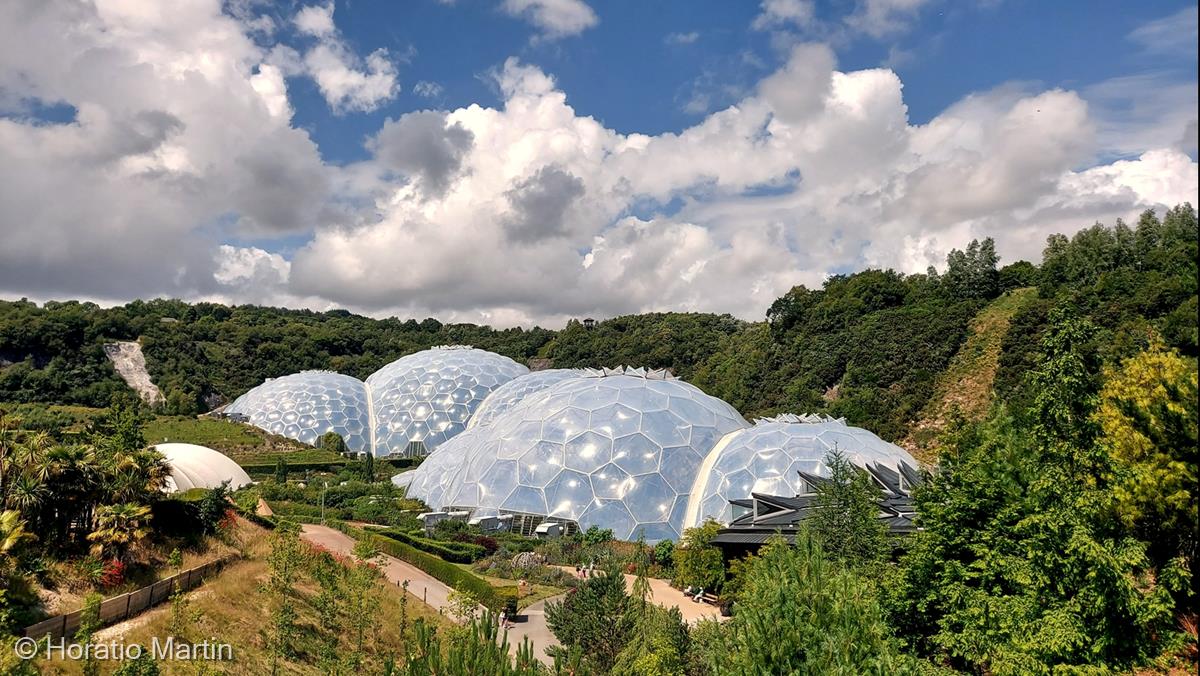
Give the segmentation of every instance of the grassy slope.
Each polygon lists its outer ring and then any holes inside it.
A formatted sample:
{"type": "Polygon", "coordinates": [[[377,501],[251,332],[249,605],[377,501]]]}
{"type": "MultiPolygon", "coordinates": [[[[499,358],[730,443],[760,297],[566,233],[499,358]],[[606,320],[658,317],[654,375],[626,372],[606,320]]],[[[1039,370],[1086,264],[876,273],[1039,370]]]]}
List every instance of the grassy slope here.
{"type": "MultiPolygon", "coordinates": [[[[281,456],[293,463],[337,461],[343,459],[338,454],[314,448],[282,436],[270,434],[252,426],[220,419],[161,415],[152,417],[145,426],[143,432],[148,443],[179,442],[198,444],[218,450],[243,465],[273,465],[281,456]]],[[[103,409],[75,406],[36,404],[5,404],[6,409],[28,420],[40,420],[53,422],[53,428],[71,434],[83,434],[90,422],[102,413],[103,409]]]]}
{"type": "MultiPolygon", "coordinates": [[[[240,536],[247,545],[249,559],[232,565],[188,595],[191,607],[199,616],[187,633],[187,640],[198,642],[208,639],[231,644],[234,657],[233,663],[203,663],[213,671],[200,672],[198,663],[176,662],[159,664],[163,674],[227,673],[232,674],[270,674],[270,659],[263,632],[268,627],[271,605],[261,588],[269,576],[264,558],[268,549],[267,532],[243,521],[239,526],[240,536]]],[[[299,654],[283,663],[280,674],[323,674],[317,666],[317,613],[312,601],[319,590],[309,578],[301,577],[297,604],[299,636],[295,646],[299,654]]],[[[384,654],[403,655],[405,643],[401,636],[401,590],[382,581],[379,635],[367,639],[369,673],[377,673],[384,654]]],[[[123,624],[102,630],[96,640],[150,645],[151,637],[158,637],[161,644],[170,635],[171,605],[166,603],[123,624]]],[[[411,623],[418,618],[439,627],[439,632],[450,626],[449,622],[410,593],[407,606],[408,628],[405,635],[412,640],[411,623]]],[[[82,674],[81,664],[56,660],[41,665],[44,674],[82,674]]],[[[106,667],[102,673],[112,673],[106,667]]]]}
{"type": "Polygon", "coordinates": [[[144,434],[149,443],[172,441],[198,444],[218,450],[241,464],[272,464],[280,457],[286,457],[289,462],[315,462],[334,461],[342,459],[338,454],[313,448],[287,438],[267,433],[248,425],[219,419],[176,416],[158,416],[145,427],[144,434]]]}
{"type": "Polygon", "coordinates": [[[991,302],[972,320],[968,337],[945,371],[938,377],[934,393],[917,422],[911,428],[909,434],[900,444],[911,452],[921,462],[931,464],[937,460],[937,439],[955,410],[967,419],[978,420],[986,414],[993,400],[993,384],[999,361],[1001,344],[1013,316],[1024,306],[1036,298],[1036,288],[1023,288],[1007,293],[991,302]]]}

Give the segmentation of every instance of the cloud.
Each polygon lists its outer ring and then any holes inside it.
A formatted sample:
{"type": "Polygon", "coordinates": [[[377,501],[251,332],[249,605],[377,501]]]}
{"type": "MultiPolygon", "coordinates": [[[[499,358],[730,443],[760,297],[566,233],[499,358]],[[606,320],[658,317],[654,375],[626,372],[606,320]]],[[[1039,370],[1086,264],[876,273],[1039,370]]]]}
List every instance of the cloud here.
{"type": "Polygon", "coordinates": [[[508,232],[510,239],[516,242],[527,243],[567,234],[565,227],[568,221],[567,214],[573,203],[585,193],[583,181],[557,166],[546,166],[530,177],[520,181],[504,194],[511,208],[511,215],[504,220],[504,226],[508,232]]]}
{"type": "Polygon", "coordinates": [[[330,1],[328,4],[308,6],[301,9],[294,18],[293,22],[300,33],[320,38],[333,36],[337,31],[333,20],[334,4],[330,1]]]}
{"type": "Polygon", "coordinates": [[[1152,55],[1175,54],[1196,54],[1198,37],[1198,8],[1194,5],[1182,9],[1171,15],[1147,22],[1139,26],[1129,33],[1128,38],[1142,47],[1145,52],[1152,55]]]}
{"type": "Polygon", "coordinates": [[[717,108],[686,128],[659,134],[621,133],[574,109],[552,74],[512,58],[491,73],[501,103],[394,115],[367,136],[368,158],[338,167],[324,164],[308,133],[294,124],[287,79],[307,72],[311,48],[340,38],[320,22],[325,6],[306,22],[305,52],[262,42],[260,32],[213,0],[182,2],[167,11],[160,5],[23,2],[0,4],[0,89],[21,100],[72,108],[75,118],[59,123],[16,112],[0,119],[0,204],[4,204],[0,289],[37,298],[77,296],[114,300],[158,296],[276,304],[512,325],[656,310],[715,311],[758,320],[772,301],[796,283],[817,284],[829,273],[872,266],[919,272],[975,237],[994,236],[1004,260],[1037,259],[1047,234],[1195,199],[1197,166],[1177,145],[1195,132],[1194,118],[1171,112],[1192,102],[1168,97],[1121,124],[1116,83],[1099,90],[1047,90],[1016,84],[966,96],[921,125],[909,124],[901,79],[890,69],[840,70],[827,45],[792,46],[785,63],[741,91],[724,93],[717,108]]]}
{"type": "Polygon", "coordinates": [[[447,117],[444,113],[432,111],[421,111],[406,114],[395,120],[388,118],[379,132],[368,141],[367,146],[384,169],[395,171],[417,180],[425,194],[440,195],[460,169],[462,158],[472,145],[473,134],[459,123],[447,123],[447,117]]]}
{"type": "Polygon", "coordinates": [[[413,93],[424,98],[440,98],[444,92],[444,88],[439,84],[435,82],[427,81],[422,80],[416,83],[413,88],[413,93]]]}
{"type": "Polygon", "coordinates": [[[802,27],[810,26],[815,21],[815,6],[813,0],[762,0],[760,13],[752,23],[752,27],[758,30],[764,30],[787,25],[802,27]]]}
{"type": "Polygon", "coordinates": [[[447,112],[447,124],[460,124],[475,137],[443,194],[431,200],[407,189],[382,187],[386,207],[377,222],[320,233],[292,259],[291,289],[378,312],[403,307],[412,315],[433,307],[440,316],[553,322],[569,316],[602,316],[655,309],[723,311],[754,319],[777,296],[795,283],[817,284],[831,271],[875,265],[916,272],[943,261],[946,251],[975,237],[995,236],[1006,259],[1037,258],[1046,234],[1187,199],[1194,193],[1196,163],[1172,149],[1156,150],[1136,159],[1081,171],[1096,150],[1096,127],[1080,94],[1057,90],[1039,92],[1012,85],[966,97],[921,127],[908,124],[899,77],[885,69],[839,72],[827,46],[804,45],[796,47],[787,63],[744,98],[677,134],[621,135],[574,111],[550,75],[513,59],[494,75],[505,101],[498,110],[473,106],[447,112]]]}
{"type": "Polygon", "coordinates": [[[552,40],[579,34],[598,23],[598,19],[592,8],[581,0],[504,0],[500,8],[511,17],[523,18],[541,30],[544,38],[552,40]]]}
{"type": "Polygon", "coordinates": [[[693,44],[698,40],[700,36],[699,32],[693,31],[685,33],[680,33],[676,32],[670,33],[664,38],[664,43],[668,45],[682,45],[693,44]]]}
{"type": "Polygon", "coordinates": [[[1199,102],[1195,77],[1164,71],[1152,71],[1138,74],[1111,78],[1083,88],[1080,93],[1089,103],[1092,116],[1099,127],[1099,141],[1101,152],[1111,156],[1135,156],[1147,148],[1176,147],[1187,153],[1196,154],[1196,143],[1188,141],[1188,128],[1195,129],[1199,102]]]}
{"type": "Polygon", "coordinates": [[[280,72],[264,64],[266,53],[246,35],[253,29],[221,11],[219,3],[196,1],[172,5],[115,3],[81,4],[20,0],[0,4],[0,91],[14,92],[22,99],[73,107],[74,118],[62,124],[21,117],[0,118],[0,197],[4,245],[0,247],[0,288],[21,290],[31,295],[80,295],[121,299],[162,295],[193,297],[214,290],[213,237],[270,237],[312,230],[328,215],[329,175],[307,133],[291,127],[286,85],[280,72]]]}
{"type": "Polygon", "coordinates": [[[907,30],[922,8],[930,0],[861,0],[853,13],[844,19],[847,25],[874,38],[881,38],[907,30]]]}
{"type": "Polygon", "coordinates": [[[376,49],[363,59],[357,56],[341,37],[334,24],[334,4],[305,6],[295,16],[293,22],[299,33],[316,38],[317,42],[303,55],[303,69],[314,80],[330,108],[337,114],[349,112],[370,112],[399,94],[398,72],[386,49],[376,49]]]}

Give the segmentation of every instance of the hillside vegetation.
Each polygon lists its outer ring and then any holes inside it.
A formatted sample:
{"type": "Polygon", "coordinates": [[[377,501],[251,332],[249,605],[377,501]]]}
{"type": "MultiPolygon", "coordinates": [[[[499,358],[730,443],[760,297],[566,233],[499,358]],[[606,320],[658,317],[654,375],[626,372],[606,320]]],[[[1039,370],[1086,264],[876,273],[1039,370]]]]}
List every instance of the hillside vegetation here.
{"type": "Polygon", "coordinates": [[[985,417],[993,401],[993,385],[998,370],[1002,343],[1013,317],[1037,297],[1036,289],[1029,287],[1006,292],[983,309],[971,320],[967,338],[948,366],[937,378],[933,396],[908,434],[900,443],[923,462],[930,463],[936,459],[939,440],[952,418],[959,417],[964,420],[977,421],[985,417]]]}
{"type": "Polygon", "coordinates": [[[137,301],[111,309],[75,302],[36,304],[25,301],[0,301],[0,401],[105,406],[113,394],[127,389],[103,354],[104,342],[140,340],[151,376],[164,393],[163,413],[192,415],[228,401],[265,380],[304,369],[331,369],[361,378],[400,356],[439,344],[471,344],[518,360],[547,359],[554,367],[635,365],[669,369],[752,417],[783,412],[820,412],[844,417],[893,441],[933,435],[910,431],[917,420],[937,430],[949,404],[977,412],[994,398],[1021,409],[1031,402],[1025,375],[1040,361],[1040,343],[1055,308],[1068,308],[1096,324],[1098,357],[1111,365],[1144,349],[1155,336],[1187,356],[1196,355],[1196,215],[1188,204],[1158,216],[1147,210],[1135,226],[1098,224],[1074,234],[1049,237],[1041,267],[1022,261],[1003,266],[990,238],[948,256],[946,272],[905,275],[887,269],[832,276],[818,289],[797,286],[774,302],[761,323],[705,313],[657,313],[611,318],[589,327],[575,320],[559,330],[491,327],[426,320],[372,319],[341,311],[323,312],[163,300],[137,301]],[[1001,298],[1005,291],[1036,286],[1036,290],[1001,298]]]}

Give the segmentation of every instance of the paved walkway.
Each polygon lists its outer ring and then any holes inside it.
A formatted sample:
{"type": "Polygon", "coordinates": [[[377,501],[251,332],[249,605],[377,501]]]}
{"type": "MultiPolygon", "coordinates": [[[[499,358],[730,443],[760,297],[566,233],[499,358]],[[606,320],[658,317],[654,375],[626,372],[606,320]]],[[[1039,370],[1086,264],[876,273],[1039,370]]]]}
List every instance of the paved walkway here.
{"type": "MultiPolygon", "coordinates": [[[[707,603],[697,603],[681,591],[671,586],[667,580],[648,577],[651,591],[651,601],[665,608],[678,608],[685,622],[692,624],[702,619],[723,619],[717,606],[707,603]]],[[[636,576],[625,573],[626,590],[631,593],[636,576]]],[[[556,566],[574,576],[574,568],[565,566],[556,566]]]]}
{"type": "MultiPolygon", "coordinates": [[[[409,582],[408,592],[448,617],[449,596],[451,589],[445,584],[412,565],[387,555],[380,555],[380,570],[388,581],[399,586],[405,581],[409,582]]],[[[558,644],[546,624],[544,608],[547,601],[560,599],[561,595],[552,599],[545,599],[530,605],[523,614],[517,617],[508,633],[511,654],[515,655],[517,648],[527,636],[533,645],[535,656],[545,663],[550,663],[545,654],[545,647],[558,644]]],[[[341,531],[321,525],[303,524],[302,538],[341,555],[352,556],[355,540],[341,531]]]]}
{"type": "MultiPolygon", "coordinates": [[[[405,581],[409,582],[408,592],[443,614],[448,610],[449,604],[448,598],[451,590],[448,586],[412,565],[387,555],[380,555],[380,570],[388,581],[399,586],[405,581]]],[[[331,551],[351,557],[355,543],[354,539],[338,530],[324,526],[305,523],[302,527],[302,537],[331,551]]]]}
{"type": "Polygon", "coordinates": [[[553,662],[546,656],[546,649],[551,646],[558,646],[558,642],[546,624],[545,609],[546,602],[558,602],[564,597],[560,595],[538,601],[530,605],[517,617],[508,633],[511,654],[515,655],[517,649],[525,638],[529,639],[532,645],[534,655],[545,664],[549,665],[553,662]]]}

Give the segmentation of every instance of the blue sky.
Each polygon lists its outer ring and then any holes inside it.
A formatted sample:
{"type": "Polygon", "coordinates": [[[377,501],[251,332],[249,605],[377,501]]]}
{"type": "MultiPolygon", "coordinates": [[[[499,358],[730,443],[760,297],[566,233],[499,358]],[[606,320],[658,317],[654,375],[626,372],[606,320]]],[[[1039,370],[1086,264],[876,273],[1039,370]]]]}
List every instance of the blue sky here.
{"type": "MultiPolygon", "coordinates": [[[[538,29],[484,1],[464,0],[447,5],[433,0],[337,2],[336,19],[348,42],[364,52],[382,46],[407,62],[401,69],[401,95],[373,112],[334,116],[311,81],[293,88],[297,122],[311,130],[327,160],[341,162],[365,158],[362,140],[385,120],[413,110],[503,103],[486,75],[514,55],[551,73],[579,114],[593,116],[615,131],[654,134],[679,131],[701,120],[706,113],[734,102],[759,79],[776,68],[786,55],[772,45],[773,33],[750,26],[761,10],[755,2],[649,2],[621,0],[595,4],[599,23],[579,34],[554,40],[539,39],[538,29]],[[442,93],[427,99],[412,90],[421,81],[437,83],[442,93]],[[690,109],[688,103],[706,96],[709,105],[690,109]]],[[[1196,5],[1175,1],[1132,2],[1116,0],[1047,2],[1008,0],[992,2],[929,2],[917,12],[907,27],[880,39],[860,34],[835,43],[839,67],[846,71],[887,66],[901,75],[911,123],[922,124],[965,95],[1013,82],[1029,87],[1078,89],[1116,77],[1153,72],[1184,82],[1197,80],[1196,53],[1183,50],[1149,51],[1129,35],[1137,27],[1196,5]]],[[[832,21],[853,11],[853,2],[818,2],[817,16],[832,21]]]]}
{"type": "Polygon", "coordinates": [[[919,274],[976,238],[994,237],[1003,262],[1039,259],[1047,236],[1197,200],[1197,4],[1184,2],[981,0],[611,0],[7,0],[0,13],[0,297],[81,298],[108,304],[160,296],[498,324],[555,326],[573,317],[669,310],[723,312],[758,320],[773,300],[796,284],[818,287],[829,274],[879,267],[919,274]]]}

